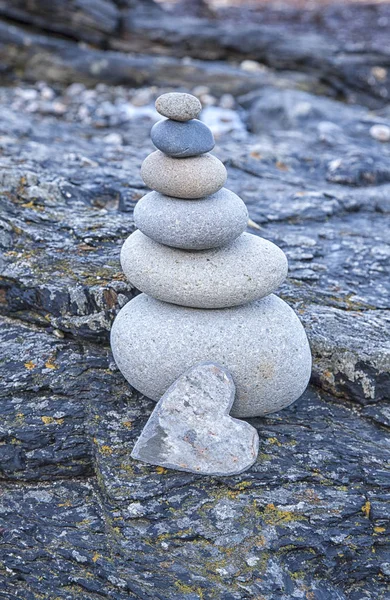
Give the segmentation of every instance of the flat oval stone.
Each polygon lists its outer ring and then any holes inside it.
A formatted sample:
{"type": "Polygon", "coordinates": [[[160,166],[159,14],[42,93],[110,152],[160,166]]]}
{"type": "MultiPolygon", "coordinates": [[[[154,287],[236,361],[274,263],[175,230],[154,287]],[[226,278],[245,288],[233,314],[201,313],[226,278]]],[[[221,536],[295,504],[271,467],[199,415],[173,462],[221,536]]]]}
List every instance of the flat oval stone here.
{"type": "Polygon", "coordinates": [[[218,191],[224,184],[227,178],[227,172],[222,162],[211,154],[204,154],[197,157],[177,159],[169,157],[158,150],[148,156],[144,161],[141,168],[141,175],[146,185],[152,189],[168,196],[191,199],[205,197],[218,191]]]}
{"type": "Polygon", "coordinates": [[[185,122],[180,122],[169,119],[165,119],[160,121],[153,126],[151,132],[151,138],[154,145],[166,155],[177,158],[196,156],[206,153],[212,150],[215,144],[213,135],[210,129],[203,123],[196,119],[185,122]]]}
{"type": "Polygon", "coordinates": [[[223,188],[214,194],[203,199],[183,200],[163,195],[157,192],[150,192],[138,201],[134,210],[134,221],[136,226],[140,231],[153,240],[168,246],[189,250],[200,250],[220,247],[232,242],[246,230],[248,219],[248,211],[243,201],[235,194],[227,188],[223,188]]]}
{"type": "Polygon", "coordinates": [[[178,121],[187,121],[196,118],[199,114],[202,108],[200,101],[194,96],[190,94],[173,92],[164,94],[158,97],[155,103],[156,110],[162,115],[168,118],[178,121]]]}
{"type": "Polygon", "coordinates": [[[274,294],[258,301],[233,308],[210,310],[186,308],[158,301],[141,293],[122,308],[114,322],[111,333],[111,343],[115,361],[128,382],[143,394],[157,402],[174,382],[189,368],[202,361],[214,361],[229,370],[236,386],[236,395],[231,414],[240,418],[260,416],[280,410],[292,403],[303,393],[309,381],[311,370],[311,354],[306,334],[297,316],[289,306],[274,294]]]}
{"type": "Polygon", "coordinates": [[[200,308],[219,308],[235,306],[261,298],[271,293],[283,282],[287,274],[287,260],[284,252],[272,242],[245,232],[231,244],[221,248],[191,252],[166,246],[154,241],[137,230],[129,236],[122,247],[121,256],[122,269],[130,282],[141,291],[160,300],[184,306],[200,308]]]}

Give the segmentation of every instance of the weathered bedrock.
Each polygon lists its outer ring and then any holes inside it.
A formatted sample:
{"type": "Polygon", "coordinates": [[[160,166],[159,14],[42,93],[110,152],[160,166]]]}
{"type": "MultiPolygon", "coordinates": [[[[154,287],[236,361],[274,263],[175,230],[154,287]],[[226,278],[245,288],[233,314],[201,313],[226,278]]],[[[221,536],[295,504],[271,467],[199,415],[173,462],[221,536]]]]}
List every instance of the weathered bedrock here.
{"type": "MultiPolygon", "coordinates": [[[[5,20],[0,23],[2,76],[15,86],[0,87],[2,314],[1,340],[2,398],[0,405],[1,497],[0,592],[6,599],[127,600],[246,600],[250,599],[387,600],[390,573],[389,430],[389,361],[388,224],[390,189],[390,144],[377,141],[370,132],[375,124],[389,128],[389,4],[318,4],[311,14],[294,9],[276,22],[271,12],[250,40],[244,27],[221,28],[201,21],[196,33],[190,18],[184,31],[167,15],[163,29],[143,16],[146,35],[134,35],[138,23],[129,18],[128,46],[159,49],[164,38],[176,56],[144,56],[101,50],[77,41],[93,42],[99,28],[82,18],[67,20],[52,19],[54,9],[69,17],[69,1],[27,3],[22,0],[0,3],[5,20]],[[138,173],[142,159],[154,149],[148,138],[153,122],[135,102],[139,95],[161,93],[179,85],[187,91],[206,83],[212,95],[253,93],[238,97],[234,115],[241,115],[250,128],[246,138],[220,134],[215,153],[229,168],[228,186],[243,199],[260,235],[278,244],[289,258],[289,276],[279,292],[303,320],[313,353],[313,387],[287,409],[251,421],[260,436],[260,455],[249,473],[224,479],[200,477],[138,464],[129,456],[155,404],[135,392],[116,369],[108,348],[109,329],[118,310],[137,292],[120,273],[119,252],[124,239],[133,229],[132,208],[147,191],[138,173]],[[241,47],[246,57],[269,63],[252,72],[237,63],[210,60],[230,56],[241,47]],[[208,60],[177,59],[177,38],[186,57],[190,47],[208,60]],[[354,106],[323,96],[334,93],[362,106],[354,106]],[[78,39],[49,35],[56,28],[78,39]],[[19,22],[9,23],[17,9],[19,22]],[[233,51],[231,34],[238,38],[233,51]]],[[[90,0],[82,5],[91,11],[118,48],[117,27],[90,0]]],[[[131,3],[104,1],[105,6],[131,3]]]]}
{"type": "Polygon", "coordinates": [[[186,370],[205,359],[222,365],[231,372],[236,386],[236,397],[231,414],[236,417],[259,416],[278,411],[290,404],[302,394],[310,378],[311,366],[310,348],[303,328],[298,318],[290,307],[275,295],[268,296],[256,302],[233,308],[208,310],[186,308],[159,301],[142,293],[128,303],[118,314],[111,330],[111,343],[115,360],[119,368],[131,385],[151,399],[158,401],[172,383],[186,370]]]}

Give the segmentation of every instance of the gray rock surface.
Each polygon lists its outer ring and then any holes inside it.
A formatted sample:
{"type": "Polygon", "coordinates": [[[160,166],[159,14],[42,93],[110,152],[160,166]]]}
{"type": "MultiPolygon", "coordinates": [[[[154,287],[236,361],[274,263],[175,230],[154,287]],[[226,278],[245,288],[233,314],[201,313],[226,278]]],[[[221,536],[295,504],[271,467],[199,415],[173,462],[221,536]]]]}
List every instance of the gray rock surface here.
{"type": "Polygon", "coordinates": [[[181,122],[189,121],[198,117],[202,107],[200,101],[193,95],[186,93],[171,92],[169,93],[163,94],[158,97],[155,104],[157,111],[162,115],[168,118],[181,122]]]}
{"type": "Polygon", "coordinates": [[[215,144],[213,135],[210,129],[203,123],[196,119],[181,123],[170,119],[166,119],[158,122],[152,127],[151,134],[151,140],[158,150],[171,157],[180,158],[196,156],[205,153],[209,152],[213,149],[215,144]]]}
{"type": "Polygon", "coordinates": [[[305,332],[298,318],[289,306],[276,296],[271,295],[256,302],[233,308],[208,310],[186,308],[158,301],[142,293],[128,303],[117,316],[111,331],[111,344],[114,357],[119,368],[131,385],[149,398],[158,401],[168,388],[184,371],[205,358],[226,368],[232,374],[236,387],[236,397],[231,413],[235,417],[259,416],[280,410],[295,401],[304,391],[309,381],[311,370],[311,355],[305,332]]]}
{"type": "Polygon", "coordinates": [[[198,308],[221,308],[235,306],[261,298],[274,291],[285,280],[287,273],[287,260],[285,255],[274,243],[248,233],[244,233],[228,246],[192,252],[166,246],[152,240],[138,230],[128,237],[121,250],[121,266],[128,280],[141,291],[157,299],[183,306],[198,308]]]}
{"type": "Polygon", "coordinates": [[[137,228],[150,238],[160,243],[173,247],[191,250],[203,250],[222,246],[234,241],[247,228],[248,214],[245,204],[237,195],[225,188],[223,188],[214,194],[199,200],[182,200],[165,196],[156,192],[150,192],[138,201],[134,209],[134,221],[137,228]]]}
{"type": "Polygon", "coordinates": [[[158,150],[148,156],[142,164],[141,171],[142,178],[148,187],[165,195],[186,199],[200,198],[213,194],[223,187],[227,177],[226,169],[221,161],[211,154],[205,154],[197,157],[178,159],[170,158],[158,150]]]}
{"type": "Polygon", "coordinates": [[[230,417],[229,413],[234,401],[235,387],[232,377],[227,370],[212,362],[204,362],[194,366],[181,375],[165,393],[158,403],[139,437],[131,454],[132,458],[167,468],[207,475],[217,475],[226,476],[241,473],[249,468],[255,461],[258,453],[259,439],[256,429],[247,423],[230,417]]]}
{"type": "MultiPolygon", "coordinates": [[[[390,348],[388,276],[389,145],[373,139],[369,131],[374,124],[390,125],[385,92],[390,80],[386,78],[389,4],[330,6],[268,14],[250,39],[244,27],[228,27],[242,41],[232,50],[230,34],[214,43],[221,30],[215,21],[206,29],[187,21],[187,31],[173,23],[168,37],[165,23],[141,33],[138,22],[128,20],[128,44],[138,46],[136,56],[77,43],[94,21],[45,18],[57,3],[0,2],[2,14],[21,9],[17,22],[0,21],[2,76],[8,86],[0,88],[1,313],[1,405],[0,588],[5,598],[80,600],[114,599],[225,600],[312,598],[324,600],[388,600],[389,554],[389,396],[390,348]],[[272,91],[297,88],[314,92],[304,98],[315,110],[285,131],[285,110],[276,113],[269,128],[242,138],[233,133],[219,135],[216,155],[229,166],[229,187],[246,201],[251,219],[261,228],[250,230],[282,246],[289,260],[289,276],[279,291],[304,322],[313,354],[313,385],[299,401],[280,412],[250,421],[261,437],[259,458],[247,473],[227,478],[203,477],[146,466],[131,459],[129,454],[156,404],[135,393],[114,365],[108,346],[109,329],[118,310],[138,292],[125,281],[119,262],[120,246],[134,227],[131,210],[147,191],[139,175],[141,161],[153,148],[148,138],[154,120],[134,100],[141,92],[153,98],[173,86],[191,90],[202,83],[216,96],[226,92],[241,96],[235,116],[247,119],[258,98],[265,98],[271,115],[272,91]],[[138,54],[143,41],[146,52],[160,49],[165,38],[168,50],[201,53],[207,61],[138,54]],[[251,72],[220,59],[233,54],[268,61],[251,72]],[[323,97],[334,90],[339,98],[385,108],[376,111],[323,97]],[[46,29],[20,27],[30,18],[34,9],[46,29]],[[66,24],[73,38],[49,36],[48,31],[66,24]],[[296,48],[310,47],[305,56],[295,54],[296,48]],[[133,90],[132,85],[164,86],[133,90]]],[[[106,38],[104,44],[120,44],[117,23],[114,37],[106,38]]]]}

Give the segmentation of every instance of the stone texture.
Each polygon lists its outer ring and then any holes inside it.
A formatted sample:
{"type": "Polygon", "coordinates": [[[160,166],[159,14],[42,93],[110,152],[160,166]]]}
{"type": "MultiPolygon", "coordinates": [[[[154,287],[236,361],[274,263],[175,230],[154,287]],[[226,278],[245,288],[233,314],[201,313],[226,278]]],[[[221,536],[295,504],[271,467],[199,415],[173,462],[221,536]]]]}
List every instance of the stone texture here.
{"type": "Polygon", "coordinates": [[[111,338],[112,349],[116,363],[130,384],[148,397],[158,401],[172,383],[185,371],[196,363],[207,360],[220,364],[232,374],[236,387],[236,397],[231,414],[236,417],[259,416],[280,410],[296,400],[304,391],[310,378],[311,366],[310,348],[303,328],[298,318],[289,306],[276,296],[271,295],[253,303],[234,308],[210,310],[192,309],[161,302],[142,293],[128,303],[118,315],[112,327],[111,338]]]}
{"type": "Polygon", "coordinates": [[[162,115],[168,118],[181,122],[189,121],[189,120],[197,118],[202,108],[200,101],[193,95],[186,93],[171,92],[169,93],[163,94],[158,97],[155,104],[157,111],[162,115]]]}
{"type": "MultiPolygon", "coordinates": [[[[311,51],[304,57],[305,73],[281,72],[262,68],[253,74],[229,63],[111,53],[39,32],[1,21],[3,78],[14,84],[0,87],[1,209],[0,239],[2,252],[0,310],[10,318],[1,318],[1,450],[0,587],[6,598],[80,600],[145,598],[245,600],[261,596],[267,600],[311,596],[325,600],[387,600],[390,507],[388,486],[389,366],[388,221],[389,203],[389,145],[373,139],[368,131],[375,123],[389,124],[389,110],[372,111],[324,97],[333,87],[350,100],[377,97],[390,80],[375,79],[385,46],[373,55],[374,33],[388,38],[388,29],[373,22],[385,17],[390,5],[377,4],[365,9],[359,4],[363,28],[354,35],[367,35],[359,53],[332,51],[314,65],[311,51]],[[218,137],[218,156],[229,165],[229,185],[247,204],[251,218],[261,229],[251,231],[275,241],[288,256],[290,275],[279,291],[303,321],[313,352],[313,387],[284,411],[250,421],[259,432],[261,452],[249,472],[224,479],[164,470],[134,461],[129,455],[155,404],[135,392],[114,365],[108,346],[109,329],[117,310],[136,293],[121,273],[118,254],[124,239],[133,229],[132,208],[147,191],[139,175],[140,162],[153,148],[148,136],[154,121],[132,103],[134,82],[177,86],[208,85],[212,94],[258,90],[240,99],[237,114],[247,119],[259,93],[272,108],[271,91],[298,85],[316,92],[305,97],[314,109],[286,131],[284,120],[288,104],[262,133],[249,133],[245,139],[229,134],[218,137]],[[326,77],[326,84],[316,84],[309,71],[326,77]],[[124,88],[101,84],[110,82],[128,82],[124,88]],[[61,88],[75,80],[89,83],[61,88]],[[16,63],[19,72],[16,80],[11,69],[16,63]]],[[[325,27],[345,23],[339,35],[350,39],[357,20],[349,19],[353,6],[326,8],[325,27]]],[[[295,33],[288,43],[278,35],[268,55],[289,54],[295,33]]],[[[295,8],[282,27],[298,27],[295,8]]],[[[193,47],[205,53],[211,49],[195,35],[193,47]]],[[[308,43],[314,23],[299,25],[308,43]]],[[[153,96],[161,90],[140,88],[153,96]]],[[[17,3],[2,3],[9,10],[17,3]]]]}
{"type": "Polygon", "coordinates": [[[158,85],[191,90],[194,85],[206,85],[219,94],[230,92],[237,94],[260,89],[266,84],[295,86],[317,93],[344,97],[350,102],[368,103],[373,107],[386,106],[390,88],[386,73],[389,66],[388,38],[385,21],[390,17],[387,3],[352,3],[340,9],[338,4],[312,6],[301,9],[286,10],[262,3],[257,11],[245,10],[242,4],[235,9],[223,10],[219,18],[208,19],[190,18],[164,11],[154,2],[99,0],[98,4],[90,0],[81,2],[57,0],[55,8],[49,3],[27,3],[23,0],[0,3],[0,11],[4,19],[0,24],[3,47],[2,58],[5,77],[12,82],[15,67],[20,77],[30,81],[50,80],[55,85],[77,81],[92,85],[104,82],[113,85],[158,85]],[[256,68],[252,73],[232,63],[250,58],[256,68]],[[358,42],[360,51],[351,58],[351,50],[358,42]],[[29,48],[27,52],[25,41],[28,35],[29,48]]]}
{"type": "Polygon", "coordinates": [[[201,250],[219,247],[234,241],[247,228],[248,214],[245,204],[237,195],[225,188],[223,188],[214,194],[199,200],[182,200],[165,196],[156,192],[151,192],[138,201],[134,209],[134,221],[137,228],[150,238],[158,242],[172,247],[190,250],[201,250]]]}
{"type": "Polygon", "coordinates": [[[196,157],[181,159],[170,158],[158,150],[149,155],[142,164],[141,171],[142,178],[147,186],[152,189],[166,195],[186,199],[200,198],[213,194],[223,187],[227,177],[227,172],[222,162],[211,154],[206,154],[196,157]]]}
{"type": "Polygon", "coordinates": [[[212,362],[204,362],[190,368],[173,383],[158,403],[136,443],[131,455],[133,458],[166,468],[206,475],[218,475],[225,476],[241,473],[249,468],[256,460],[259,441],[257,431],[249,424],[230,417],[229,412],[234,402],[235,386],[232,378],[227,370],[212,362]]]}
{"type": "Polygon", "coordinates": [[[239,305],[265,296],[275,290],[284,280],[287,274],[287,261],[283,252],[272,242],[245,232],[230,245],[215,249],[192,252],[166,246],[152,240],[139,231],[135,231],[124,243],[121,253],[121,265],[128,280],[141,291],[163,301],[195,308],[221,308],[239,305]]]}
{"type": "Polygon", "coordinates": [[[200,155],[209,152],[213,149],[215,144],[213,135],[210,129],[203,123],[197,119],[193,119],[187,122],[182,123],[169,119],[160,121],[153,126],[151,132],[151,138],[153,143],[160,151],[169,156],[176,158],[190,157],[200,155]]]}

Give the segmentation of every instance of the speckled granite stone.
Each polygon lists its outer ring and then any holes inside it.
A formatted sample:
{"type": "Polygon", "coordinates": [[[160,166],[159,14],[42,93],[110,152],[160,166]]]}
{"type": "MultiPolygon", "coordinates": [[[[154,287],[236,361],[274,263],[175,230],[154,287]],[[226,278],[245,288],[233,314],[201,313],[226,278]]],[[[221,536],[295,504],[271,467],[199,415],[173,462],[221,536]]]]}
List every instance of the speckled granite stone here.
{"type": "Polygon", "coordinates": [[[192,252],[166,246],[152,240],[138,230],[128,237],[122,248],[121,255],[122,269],[130,282],[143,292],[162,301],[197,308],[221,308],[238,305],[261,298],[274,291],[285,280],[287,273],[287,260],[283,251],[271,242],[245,232],[230,245],[215,249],[192,252]]]}
{"type": "Polygon", "coordinates": [[[186,93],[171,92],[171,93],[162,94],[157,99],[155,103],[156,110],[165,117],[179,121],[187,121],[196,118],[199,114],[202,108],[200,101],[193,95],[186,93]]]}
{"type": "Polygon", "coordinates": [[[259,439],[256,429],[247,423],[230,417],[229,413],[235,398],[235,385],[229,372],[219,365],[209,362],[203,362],[191,368],[177,379],[167,391],[158,403],[136,443],[131,456],[136,459],[167,468],[207,475],[217,475],[224,476],[242,473],[254,463],[258,454],[259,439]]]}
{"type": "Polygon", "coordinates": [[[185,199],[200,198],[213,194],[223,186],[227,177],[227,172],[222,162],[214,156],[207,153],[197,157],[178,159],[169,157],[157,150],[148,156],[144,161],[141,168],[141,175],[146,185],[152,189],[166,195],[185,199]]]}
{"type": "Polygon", "coordinates": [[[214,147],[215,143],[213,135],[210,129],[203,123],[196,119],[185,122],[180,122],[169,119],[165,119],[160,121],[153,126],[151,132],[151,138],[154,145],[165,154],[172,157],[179,158],[197,156],[211,151],[214,147]]]}
{"type": "Polygon", "coordinates": [[[166,196],[156,192],[150,192],[138,201],[134,210],[134,223],[148,237],[158,242],[172,247],[190,250],[199,250],[219,247],[234,241],[246,229],[248,220],[248,211],[243,201],[236,194],[225,188],[223,188],[214,194],[203,199],[183,200],[166,196]]]}
{"type": "Polygon", "coordinates": [[[235,417],[259,416],[280,410],[295,401],[304,391],[310,378],[311,366],[311,354],[305,331],[293,310],[283,301],[275,295],[270,295],[256,302],[233,308],[210,310],[192,309],[161,302],[142,293],[129,302],[119,313],[113,325],[111,335],[111,345],[115,360],[119,368],[131,385],[151,399],[158,401],[173,382],[190,367],[201,361],[210,360],[227,368],[232,375],[236,386],[236,397],[231,413],[235,417]]]}

